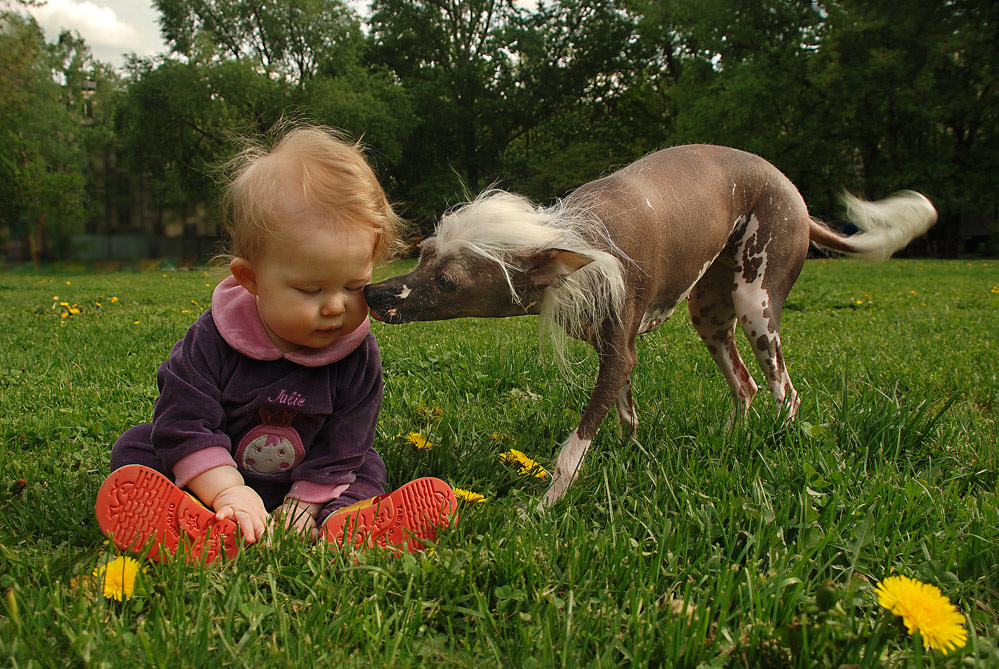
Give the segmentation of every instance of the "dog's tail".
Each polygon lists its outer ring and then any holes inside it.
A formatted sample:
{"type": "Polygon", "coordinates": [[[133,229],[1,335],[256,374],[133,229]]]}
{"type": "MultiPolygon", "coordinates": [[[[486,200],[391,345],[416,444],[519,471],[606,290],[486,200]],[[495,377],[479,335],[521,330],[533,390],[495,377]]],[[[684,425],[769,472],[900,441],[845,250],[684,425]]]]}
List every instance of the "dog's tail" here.
{"type": "Polygon", "coordinates": [[[861,232],[850,237],[843,236],[813,219],[810,228],[810,240],[821,246],[869,260],[884,260],[927,231],[937,221],[937,212],[928,198],[915,191],[902,191],[882,200],[875,202],[864,201],[848,193],[843,194],[843,200],[849,220],[857,226],[861,232]]]}

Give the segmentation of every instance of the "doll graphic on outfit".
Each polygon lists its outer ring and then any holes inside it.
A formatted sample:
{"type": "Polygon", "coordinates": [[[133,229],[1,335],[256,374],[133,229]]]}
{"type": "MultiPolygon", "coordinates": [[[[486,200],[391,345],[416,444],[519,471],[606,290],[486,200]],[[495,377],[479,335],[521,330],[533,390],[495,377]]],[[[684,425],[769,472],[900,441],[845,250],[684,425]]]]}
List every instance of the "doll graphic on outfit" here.
{"type": "Polygon", "coordinates": [[[304,448],[300,436],[291,426],[296,413],[285,410],[270,412],[264,409],[259,409],[263,423],[249,432],[241,441],[236,451],[235,459],[242,469],[264,474],[274,473],[294,468],[304,456],[304,448]]]}
{"type": "Polygon", "coordinates": [[[385,495],[386,467],[373,445],[383,386],[378,346],[371,332],[363,290],[376,263],[387,258],[398,240],[400,223],[358,147],[323,128],[306,125],[286,131],[272,148],[249,147],[234,160],[226,200],[231,248],[230,275],[215,288],[211,306],[176,344],[156,375],[159,389],[152,422],[128,429],[111,450],[111,473],[97,496],[98,523],[119,547],[161,558],[186,542],[193,556],[209,562],[220,554],[234,555],[241,543],[259,543],[277,522],[307,538],[364,545],[401,545],[415,550],[453,520],[457,503],[451,489],[439,479],[417,479],[385,495]]]}

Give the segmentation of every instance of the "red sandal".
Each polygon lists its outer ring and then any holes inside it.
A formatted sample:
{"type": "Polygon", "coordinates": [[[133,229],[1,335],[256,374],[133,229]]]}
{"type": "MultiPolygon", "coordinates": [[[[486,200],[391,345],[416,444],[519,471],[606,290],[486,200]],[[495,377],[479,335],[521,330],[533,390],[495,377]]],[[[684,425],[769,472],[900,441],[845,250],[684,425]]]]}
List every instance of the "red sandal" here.
{"type": "Polygon", "coordinates": [[[439,529],[454,523],[457,519],[457,500],[453,491],[444,481],[430,477],[416,479],[385,495],[362,501],[333,513],[324,522],[321,531],[325,540],[338,546],[351,545],[355,548],[382,547],[401,547],[413,552],[425,548],[424,541],[435,541],[439,529]]]}
{"type": "Polygon", "coordinates": [[[96,516],[101,529],[120,549],[144,554],[151,559],[161,561],[174,554],[181,545],[185,545],[187,562],[203,561],[206,565],[222,555],[232,559],[239,551],[238,525],[228,519],[217,520],[214,513],[157,471],[140,465],[129,465],[113,471],[102,485],[96,498],[96,516]]]}

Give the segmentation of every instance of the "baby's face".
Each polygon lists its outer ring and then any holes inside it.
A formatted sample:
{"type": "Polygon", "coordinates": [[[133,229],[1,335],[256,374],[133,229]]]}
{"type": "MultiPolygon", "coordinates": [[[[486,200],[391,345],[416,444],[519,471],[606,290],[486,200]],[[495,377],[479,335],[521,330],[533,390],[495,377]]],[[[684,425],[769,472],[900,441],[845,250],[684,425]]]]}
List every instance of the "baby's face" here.
{"type": "Polygon", "coordinates": [[[306,214],[301,216],[267,244],[260,256],[248,263],[256,278],[255,291],[259,314],[273,343],[285,353],[304,348],[323,348],[357,329],[369,314],[362,289],[371,281],[375,240],[374,234],[363,230],[348,230],[306,214]]]}

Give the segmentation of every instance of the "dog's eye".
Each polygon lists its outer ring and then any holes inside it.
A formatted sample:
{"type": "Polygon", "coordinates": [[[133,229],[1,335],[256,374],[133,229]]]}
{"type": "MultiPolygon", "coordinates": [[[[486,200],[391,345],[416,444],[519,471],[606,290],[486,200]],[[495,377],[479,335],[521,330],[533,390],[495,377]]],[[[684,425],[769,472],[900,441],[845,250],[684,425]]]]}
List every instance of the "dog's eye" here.
{"type": "Polygon", "coordinates": [[[443,291],[450,292],[456,290],[456,285],[447,275],[443,274],[438,274],[435,280],[439,289],[443,291]]]}

